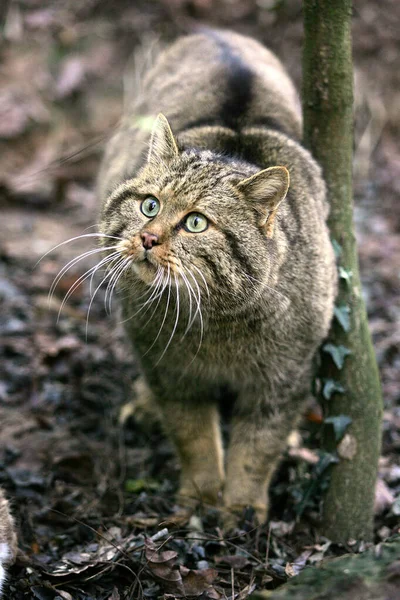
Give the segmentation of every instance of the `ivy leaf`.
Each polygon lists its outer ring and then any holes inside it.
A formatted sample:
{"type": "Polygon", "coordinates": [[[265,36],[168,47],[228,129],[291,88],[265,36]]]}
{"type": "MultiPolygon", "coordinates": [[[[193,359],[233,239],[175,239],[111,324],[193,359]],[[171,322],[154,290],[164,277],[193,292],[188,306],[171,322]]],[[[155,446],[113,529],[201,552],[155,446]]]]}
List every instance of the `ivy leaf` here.
{"type": "Polygon", "coordinates": [[[322,350],[327,353],[330,354],[335,364],[340,371],[343,368],[345,357],[351,354],[351,351],[343,345],[336,345],[329,343],[323,346],[322,350]]]}
{"type": "Polygon", "coordinates": [[[350,330],[350,317],[349,317],[351,310],[349,306],[345,304],[334,307],[334,313],[335,317],[340,324],[343,329],[346,333],[350,330]]]}
{"type": "Polygon", "coordinates": [[[339,415],[337,416],[328,417],[324,419],[324,424],[331,424],[334,429],[335,439],[337,443],[343,437],[347,427],[351,424],[352,420],[349,416],[345,415],[339,415]]]}
{"type": "Polygon", "coordinates": [[[341,256],[342,252],[342,248],[338,242],[334,239],[331,239],[331,241],[334,251],[336,259],[337,259],[341,256]]]}
{"type": "Polygon", "coordinates": [[[323,396],[326,400],[330,400],[331,397],[333,393],[345,393],[345,388],[338,382],[332,379],[326,379],[325,378],[322,392],[323,396]]]}
{"type": "Polygon", "coordinates": [[[339,266],[338,270],[339,276],[340,279],[345,280],[347,285],[349,286],[351,282],[351,279],[353,275],[352,271],[344,268],[345,267],[339,266]]]}
{"type": "Polygon", "coordinates": [[[152,479],[148,478],[144,478],[140,479],[127,479],[125,482],[125,491],[132,493],[139,493],[143,491],[157,491],[160,487],[160,483],[152,479]]]}
{"type": "Polygon", "coordinates": [[[338,463],[338,457],[331,453],[325,452],[320,452],[320,455],[318,463],[315,466],[313,470],[313,475],[319,477],[325,472],[328,467],[332,464],[338,463]]]}
{"type": "Polygon", "coordinates": [[[333,454],[325,452],[320,452],[319,462],[314,467],[308,484],[304,490],[299,504],[295,507],[296,515],[301,516],[307,505],[312,505],[313,498],[317,494],[318,486],[322,491],[324,483],[324,478],[326,484],[326,476],[328,467],[332,464],[339,462],[338,457],[333,454]]]}

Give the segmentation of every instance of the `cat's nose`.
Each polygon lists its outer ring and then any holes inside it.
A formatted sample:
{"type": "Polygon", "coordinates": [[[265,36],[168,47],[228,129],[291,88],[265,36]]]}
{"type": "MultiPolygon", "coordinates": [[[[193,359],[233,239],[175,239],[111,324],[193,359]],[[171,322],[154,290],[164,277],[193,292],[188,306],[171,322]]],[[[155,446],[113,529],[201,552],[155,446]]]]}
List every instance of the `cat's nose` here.
{"type": "Polygon", "coordinates": [[[146,232],[142,232],[141,234],[142,244],[145,249],[148,250],[159,243],[159,238],[157,234],[146,232]]]}

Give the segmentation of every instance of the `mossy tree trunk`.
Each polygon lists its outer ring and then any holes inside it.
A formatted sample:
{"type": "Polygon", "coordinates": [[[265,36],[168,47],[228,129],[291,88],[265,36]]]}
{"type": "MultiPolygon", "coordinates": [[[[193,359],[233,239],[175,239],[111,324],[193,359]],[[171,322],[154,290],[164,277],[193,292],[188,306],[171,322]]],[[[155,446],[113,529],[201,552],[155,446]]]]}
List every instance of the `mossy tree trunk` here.
{"type": "Polygon", "coordinates": [[[342,437],[337,449],[340,460],[332,469],[330,485],[324,502],[323,533],[334,541],[344,542],[350,539],[372,539],[374,491],[381,441],[381,424],[382,402],[378,370],[369,332],[365,306],[362,298],[356,247],[352,219],[353,82],[351,44],[351,0],[303,0],[305,36],[303,55],[303,88],[304,142],[323,169],[331,208],[329,227],[338,253],[339,287],[334,320],[328,340],[321,352],[321,377],[324,394],[324,411],[330,425],[325,425],[325,445],[331,451],[335,439],[342,437]],[[351,421],[343,438],[343,428],[351,421]]]}

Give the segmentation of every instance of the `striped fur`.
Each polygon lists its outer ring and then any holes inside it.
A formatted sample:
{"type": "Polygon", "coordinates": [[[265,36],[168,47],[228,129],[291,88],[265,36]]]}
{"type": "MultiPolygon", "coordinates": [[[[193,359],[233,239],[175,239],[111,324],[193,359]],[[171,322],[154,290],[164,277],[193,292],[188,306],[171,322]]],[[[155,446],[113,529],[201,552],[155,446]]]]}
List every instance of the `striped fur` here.
{"type": "Polygon", "coordinates": [[[166,431],[176,446],[182,465],[180,500],[197,497],[235,512],[251,503],[261,521],[266,517],[268,485],[289,431],[296,425],[309,392],[312,356],[329,329],[336,289],[336,268],[326,224],[328,209],[320,169],[300,143],[301,125],[300,105],[294,87],[278,59],[254,40],[230,32],[208,31],[181,39],[161,53],[142,81],[141,91],[122,119],[121,127],[107,147],[99,178],[99,195],[102,203],[101,232],[122,237],[118,250],[125,261],[120,268],[120,286],[127,331],[142,367],[146,402],[155,402],[166,431]],[[230,444],[225,463],[219,426],[218,389],[228,386],[236,396],[230,444]],[[208,228],[201,233],[188,233],[185,219],[192,211],[207,216],[208,228]],[[158,199],[161,209],[151,220],[140,211],[141,202],[150,195],[158,199]],[[145,232],[159,242],[145,252],[140,237],[145,232]],[[151,137],[149,122],[154,123],[151,137]]]}
{"type": "Polygon", "coordinates": [[[6,577],[6,567],[13,562],[16,554],[16,537],[13,520],[10,513],[8,503],[0,487],[0,597],[2,597],[3,587],[6,577]]]}

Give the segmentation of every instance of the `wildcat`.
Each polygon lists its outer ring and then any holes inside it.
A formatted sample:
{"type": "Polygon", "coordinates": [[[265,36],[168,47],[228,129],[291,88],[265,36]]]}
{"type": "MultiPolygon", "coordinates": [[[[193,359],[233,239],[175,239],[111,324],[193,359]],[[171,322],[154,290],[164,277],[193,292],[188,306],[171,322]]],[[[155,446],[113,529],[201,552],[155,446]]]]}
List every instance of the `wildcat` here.
{"type": "Polygon", "coordinates": [[[130,102],[118,130],[108,144],[100,171],[98,188],[101,201],[101,230],[106,244],[116,252],[110,259],[109,281],[119,285],[125,325],[143,374],[136,384],[141,405],[155,405],[165,431],[174,444],[181,463],[179,498],[183,504],[197,499],[215,505],[222,503],[227,513],[234,515],[251,504],[260,523],[267,519],[268,487],[290,431],[297,425],[310,392],[313,354],[327,333],[331,321],[336,290],[336,266],[326,223],[328,207],[320,168],[300,143],[302,126],[300,104],[294,87],[278,58],[254,40],[229,31],[206,31],[182,38],[161,52],[143,78],[137,97],[130,102]],[[224,460],[218,401],[220,389],[228,386],[235,395],[229,446],[224,460]],[[151,135],[147,124],[154,122],[151,135]]]}
{"type": "Polygon", "coordinates": [[[17,542],[14,527],[14,522],[10,512],[8,503],[0,487],[0,598],[2,593],[3,584],[6,578],[6,567],[15,559],[17,542]]]}

